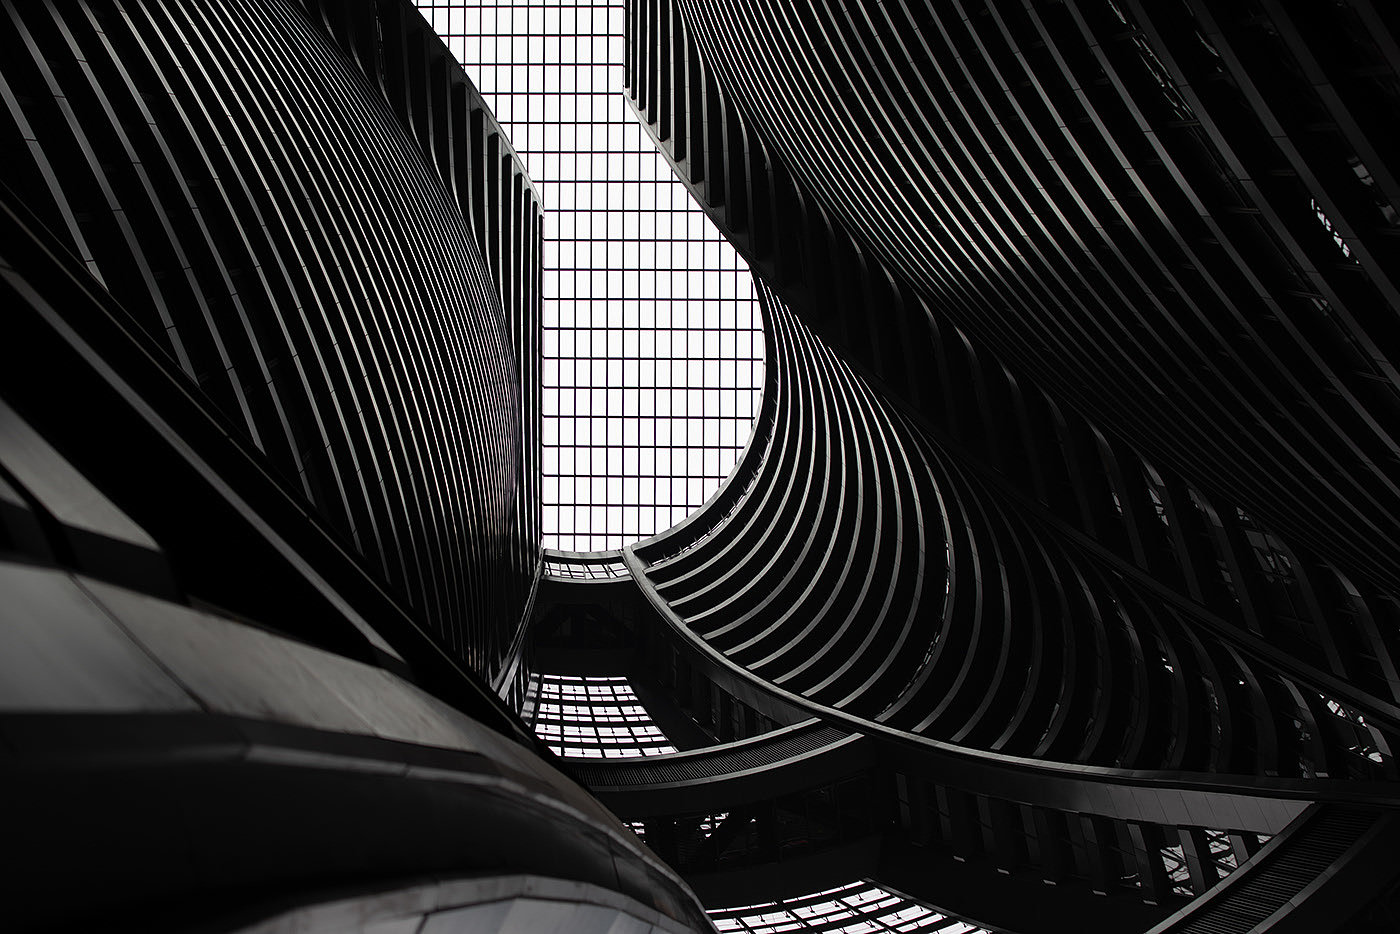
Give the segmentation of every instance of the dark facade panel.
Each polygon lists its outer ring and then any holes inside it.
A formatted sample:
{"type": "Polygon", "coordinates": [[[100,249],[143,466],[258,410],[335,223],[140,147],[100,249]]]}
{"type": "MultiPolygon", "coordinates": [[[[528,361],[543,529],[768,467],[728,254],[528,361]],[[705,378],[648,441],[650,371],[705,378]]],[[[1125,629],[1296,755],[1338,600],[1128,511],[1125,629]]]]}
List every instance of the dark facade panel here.
{"type": "Polygon", "coordinates": [[[0,750],[0,785],[19,803],[5,830],[19,863],[8,875],[6,924],[17,929],[257,929],[284,923],[371,928],[386,910],[396,924],[617,923],[666,932],[710,928],[690,889],[559,768],[512,710],[528,674],[523,638],[540,566],[537,465],[540,207],[508,144],[454,63],[407,3],[230,3],[7,4],[0,12],[3,183],[0,189],[0,750]]]}
{"type": "MultiPolygon", "coordinates": [[[[669,59],[690,62],[684,71],[649,72],[644,54],[634,54],[633,98],[642,115],[651,114],[652,96],[669,97],[671,123],[652,130],[698,198],[801,318],[909,413],[936,443],[1017,506],[1116,566],[1110,573],[1148,583],[1174,603],[1249,641],[1332,697],[1382,715],[1396,700],[1395,592],[1375,566],[1392,553],[1386,532],[1348,534],[1340,551],[1319,545],[1320,524],[1289,525],[1303,513],[1290,507],[1278,522],[1299,534],[1281,538],[1274,507],[1287,501],[1270,493],[1266,510],[1255,495],[1236,500],[1218,486],[1210,473],[1158,452],[1160,444],[1186,439],[1204,423],[1157,422],[1155,447],[1145,445],[1098,409],[1112,400],[1128,409],[1143,393],[1130,386],[1094,392],[1095,406],[1083,405],[1056,385],[1094,372],[1063,358],[1052,381],[1020,359],[1044,346],[1035,318],[1000,329],[994,341],[948,303],[941,302],[832,207],[818,188],[817,170],[802,162],[811,152],[782,154],[768,123],[789,118],[809,129],[826,121],[842,133],[888,141],[896,130],[878,132],[861,119],[843,127],[831,107],[806,110],[801,94],[771,86],[772,107],[745,95],[749,76],[721,82],[734,43],[710,54],[705,35],[727,8],[714,4],[692,16],[684,4],[637,3],[634,18],[656,18],[669,59]],[[732,184],[723,189],[709,160],[725,168],[732,184]],[[765,240],[762,230],[782,228],[788,236],[765,240]]],[[[1307,496],[1340,488],[1311,470],[1279,474],[1241,466],[1231,477],[1238,484],[1286,482],[1307,487],[1307,496]]],[[[763,57],[754,72],[811,67],[834,82],[826,57],[796,54],[763,57]]],[[[908,228],[912,219],[885,217],[885,201],[867,191],[860,223],[908,228]]],[[[1107,368],[1133,358],[1116,346],[1086,344],[1107,368]]],[[[736,15],[735,35],[762,28],[769,13],[757,10],[751,19],[736,15]]],[[[1215,444],[1238,445],[1247,434],[1213,423],[1215,444]]],[[[975,85],[957,84],[948,94],[976,102],[975,85]]],[[[877,79],[853,66],[837,76],[848,82],[877,79]]],[[[905,164],[883,155],[903,173],[921,165],[914,151],[905,164]]],[[[1247,384],[1253,377],[1230,364],[1220,371],[1247,384]]],[[[931,82],[935,66],[920,59],[918,72],[931,82]]],[[[1368,467],[1344,478],[1364,485],[1368,467]]],[[[845,154],[859,162],[863,149],[854,142],[845,154]]],[[[1229,393],[1213,392],[1211,404],[1225,406],[1229,393]]],[[[1197,382],[1180,379],[1178,390],[1194,393],[1197,382]]],[[[1082,315],[1084,326],[1103,327],[1097,317],[1082,315]]],[[[958,136],[958,147],[979,151],[975,143],[958,136]]],[[[1294,378],[1286,367],[1275,384],[1294,378]]],[[[1176,301],[1166,290],[1153,301],[1176,301]]],[[[866,16],[857,9],[832,15],[866,16]]]]}
{"type": "Polygon", "coordinates": [[[5,187],[0,193],[0,289],[11,312],[0,348],[1,768],[29,810],[11,833],[28,856],[20,918],[49,925],[160,910],[157,923],[320,923],[332,888],[353,912],[404,906],[398,924],[501,916],[704,929],[696,901],[661,856],[712,899],[758,903],[858,872],[1005,929],[1333,929],[1393,887],[1399,690],[1390,334],[1388,116],[1395,114],[1393,23],[1360,0],[1314,20],[1272,4],[1003,3],[795,5],[630,1],[629,91],[667,156],[761,275],[770,365],[760,425],[731,481],[690,520],[618,556],[556,560],[542,597],[557,632],[532,634],[564,675],[630,655],[684,751],[580,769],[655,853],[559,773],[513,713],[531,680],[527,628],[538,572],[539,205],[506,140],[420,18],[403,3],[223,2],[2,8],[5,187]],[[93,838],[90,899],[62,901],[71,827],[93,838]],[[545,906],[508,879],[552,878],[545,906]]]}
{"type": "Polygon", "coordinates": [[[538,565],[537,447],[540,206],[483,105],[415,11],[397,4],[341,3],[328,7],[235,2],[83,8],[31,3],[8,9],[5,28],[6,180],[29,209],[81,260],[151,342],[328,527],[468,664],[499,683],[507,678],[538,565]]]}
{"type": "MultiPolygon", "coordinates": [[[[1013,881],[1019,875],[1177,906],[1241,865],[1240,882],[1165,922],[1190,931],[1261,910],[1271,925],[1339,927],[1396,872],[1385,852],[1396,732],[1394,378],[1386,262],[1370,261],[1390,237],[1383,139],[1397,109],[1393,24],[1365,3],[1343,3],[1307,27],[1278,5],[1051,3],[741,4],[640,0],[629,4],[629,97],[680,175],[764,281],[778,389],[749,459],[707,514],[628,553],[634,574],[675,635],[676,698],[703,711],[706,692],[761,726],[815,722],[877,743],[872,792],[899,830],[884,837],[879,872],[964,916],[1017,929],[1058,929],[1062,912],[1013,881]],[[1240,833],[1272,795],[1376,809],[1323,808],[1273,826],[1268,859],[1240,833]],[[1179,809],[1188,785],[1232,814],[1212,825],[1179,809]],[[902,572],[880,543],[892,528],[921,561],[902,572]],[[1093,784],[1067,798],[1040,797],[1061,780],[1093,784]],[[1244,785],[1251,804],[1224,805],[1244,785]],[[1010,902],[1040,907],[1017,918],[1010,902]]],[[[736,756],[777,757],[706,780],[717,788],[773,786],[742,856],[781,880],[786,833],[822,811],[777,739],[733,729],[734,746],[686,753],[676,767],[717,768],[736,756]]],[[[655,763],[596,777],[623,811],[634,802],[659,840],[690,839],[699,794],[655,763]]]]}
{"type": "Polygon", "coordinates": [[[1387,146],[1397,101],[1394,23],[1366,2],[1296,13],[1271,5],[1056,3],[821,5],[681,3],[639,4],[637,16],[656,23],[667,60],[695,59],[683,75],[637,56],[633,93],[664,141],[686,134],[682,172],[709,158],[725,168],[727,179],[705,165],[702,184],[731,231],[832,323],[827,333],[917,404],[937,386],[912,387],[895,335],[914,334],[915,361],[931,353],[923,304],[941,329],[955,326],[1001,363],[1155,462],[1365,580],[1396,587],[1396,350],[1390,333],[1397,307],[1390,268],[1395,216],[1387,146]],[[880,326],[870,329],[812,286],[832,275],[839,289],[888,291],[878,272],[861,281],[874,262],[912,293],[897,302],[860,303],[880,326]],[[840,264],[825,273],[808,244],[785,245],[766,236],[765,204],[776,195],[778,223],[818,233],[829,223],[840,264]]]}
{"type": "MultiPolygon", "coordinates": [[[[81,470],[13,409],[0,405],[0,782],[22,805],[7,823],[7,838],[22,856],[9,876],[7,920],[16,929],[49,929],[97,922],[116,930],[182,929],[201,923],[232,930],[299,905],[314,919],[357,892],[376,893],[366,913],[414,904],[412,878],[471,876],[488,891],[506,892],[518,873],[541,878],[558,912],[603,905],[666,930],[703,930],[708,926],[685,886],[596,801],[556,769],[481,678],[458,669],[453,691],[377,605],[347,585],[314,606],[287,584],[295,579],[269,546],[244,548],[226,572],[242,574],[244,586],[278,584],[281,597],[316,615],[320,629],[288,635],[262,619],[236,618],[182,595],[178,566],[158,540],[103,492],[123,480],[99,461],[93,475],[81,470]],[[381,623],[402,654],[363,621],[381,623]],[[379,651],[355,651],[357,634],[379,651]]],[[[229,521],[182,475],[177,456],[155,443],[140,446],[148,467],[212,524],[209,536],[240,536],[240,521],[229,521]]],[[[238,480],[237,461],[226,460],[217,481],[238,480]]],[[[242,524],[277,517],[274,510],[242,515],[242,524]]],[[[466,904],[445,897],[423,913],[466,904]]],[[[41,309],[15,304],[16,317],[41,309]]],[[[15,269],[5,266],[7,288],[16,281],[15,269]]]]}
{"type": "Polygon", "coordinates": [[[1391,806],[1391,728],[1368,718],[1363,728],[1264,651],[1143,579],[1124,579],[1111,557],[1050,524],[931,440],[825,348],[765,289],[771,382],[759,433],[736,478],[692,523],[625,552],[636,580],[661,616],[631,624],[647,658],[635,669],[653,671],[671,698],[713,734],[719,745],[665,757],[586,765],[579,774],[714,905],[839,882],[852,866],[981,923],[1020,929],[1036,915],[1065,914],[1083,924],[1146,928],[1249,861],[1260,842],[1311,816],[1308,801],[1367,802],[1355,838],[1391,806]],[[915,502],[875,466],[893,449],[912,452],[906,480],[937,505],[933,527],[917,531],[915,502]],[[902,528],[918,551],[937,554],[937,568],[885,561],[878,546],[880,525],[902,528]],[[857,686],[838,693],[804,674],[824,664],[857,686]],[[762,659],[747,650],[767,637],[775,648],[762,659]],[[1057,888],[1025,888],[1027,877],[1051,880],[1057,888]],[[1019,915],[1002,902],[1037,907],[1019,915]]]}
{"type": "Polygon", "coordinates": [[[771,327],[772,391],[760,432],[730,491],[738,502],[631,550],[634,570],[663,612],[746,677],[827,712],[960,746],[1039,760],[1133,769],[1308,777],[1394,778],[1394,718],[1389,706],[1309,669],[1144,575],[1129,576],[1114,557],[1044,518],[959,457],[949,455],[837,359],[767,289],[761,290],[771,327]],[[1361,721],[1327,690],[1370,704],[1361,721]]]}

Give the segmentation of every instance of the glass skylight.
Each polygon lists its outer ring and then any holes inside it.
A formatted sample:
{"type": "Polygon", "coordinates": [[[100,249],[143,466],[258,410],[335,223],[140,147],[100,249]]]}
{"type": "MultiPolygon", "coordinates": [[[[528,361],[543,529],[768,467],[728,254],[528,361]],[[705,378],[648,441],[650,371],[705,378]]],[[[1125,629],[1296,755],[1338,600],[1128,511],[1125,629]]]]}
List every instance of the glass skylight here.
{"type": "Polygon", "coordinates": [[[667,529],[704,503],[731,469],[751,432],[763,381],[762,324],[748,268],[675,178],[626,102],[623,90],[623,2],[418,0],[418,6],[474,81],[525,162],[545,206],[542,495],[544,547],[568,551],[612,550],[667,529]]]}
{"type": "Polygon", "coordinates": [[[887,891],[867,881],[857,881],[837,888],[770,903],[711,910],[707,913],[719,932],[761,932],[767,934],[820,931],[829,934],[864,934],[868,932],[904,932],[937,931],[947,934],[990,934],[985,929],[952,918],[907,897],[887,891]]]}
{"type": "Polygon", "coordinates": [[[612,553],[591,554],[585,559],[581,556],[564,554],[547,550],[544,557],[544,572],[546,576],[558,579],[583,580],[611,580],[628,576],[629,572],[622,558],[612,553]]]}
{"type": "Polygon", "coordinates": [[[555,754],[567,758],[631,758],[677,751],[653,721],[624,677],[588,677],[541,674],[537,706],[533,724],[535,732],[555,754]]]}

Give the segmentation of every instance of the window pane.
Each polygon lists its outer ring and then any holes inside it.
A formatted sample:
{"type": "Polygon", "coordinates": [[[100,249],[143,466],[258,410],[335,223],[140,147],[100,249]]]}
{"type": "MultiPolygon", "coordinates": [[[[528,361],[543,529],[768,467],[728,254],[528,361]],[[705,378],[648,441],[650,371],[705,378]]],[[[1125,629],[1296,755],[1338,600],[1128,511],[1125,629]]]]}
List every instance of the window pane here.
{"type": "Polygon", "coordinates": [[[483,94],[525,163],[545,207],[544,382],[550,403],[543,416],[546,472],[544,546],[573,552],[613,549],[664,530],[707,499],[732,468],[752,430],[763,382],[761,319],[747,267],[680,185],[627,104],[622,87],[622,3],[485,3],[468,0],[420,0],[419,6],[483,94]],[[610,444],[633,451],[665,444],[668,455],[636,459],[660,471],[647,482],[613,483],[594,472],[631,459],[550,456],[550,447],[610,444]],[[635,413],[677,423],[672,430],[609,431],[607,423],[635,413]],[[715,364],[689,366],[690,358],[731,361],[734,382],[715,364]],[[669,366],[604,365],[609,360],[675,363],[669,366]],[[655,398],[673,390],[677,404],[655,398]],[[694,483],[669,483],[671,476],[693,478],[694,483]]]}

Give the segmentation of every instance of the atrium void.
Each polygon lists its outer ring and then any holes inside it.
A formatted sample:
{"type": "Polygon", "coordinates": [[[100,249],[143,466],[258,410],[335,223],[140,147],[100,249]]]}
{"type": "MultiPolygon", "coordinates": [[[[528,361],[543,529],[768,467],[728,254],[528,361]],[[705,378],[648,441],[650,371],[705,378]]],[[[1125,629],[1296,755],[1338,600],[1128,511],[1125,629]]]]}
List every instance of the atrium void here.
{"type": "Polygon", "coordinates": [[[764,350],[761,317],[747,266],[691,198],[630,108],[623,87],[623,3],[476,3],[471,0],[419,0],[419,9],[463,65],[519,152],[544,203],[543,526],[545,547],[566,551],[598,551],[622,547],[671,527],[702,505],[728,475],[748,440],[761,398],[764,350]]]}

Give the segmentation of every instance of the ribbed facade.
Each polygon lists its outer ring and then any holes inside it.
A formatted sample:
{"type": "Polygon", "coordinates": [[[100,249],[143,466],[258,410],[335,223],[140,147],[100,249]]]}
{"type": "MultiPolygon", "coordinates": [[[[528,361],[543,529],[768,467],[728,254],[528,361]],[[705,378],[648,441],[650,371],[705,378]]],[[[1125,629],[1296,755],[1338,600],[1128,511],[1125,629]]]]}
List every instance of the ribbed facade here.
{"type": "Polygon", "coordinates": [[[1126,576],[1118,561],[1005,494],[1004,486],[939,447],[834,356],[768,290],[761,291],[772,332],[774,370],[764,426],[743,465],[754,472],[732,513],[692,543],[696,529],[678,530],[636,549],[637,567],[672,617],[747,674],[823,707],[914,734],[1011,755],[1127,768],[1277,775],[1394,778],[1390,724],[1338,714],[1279,657],[1144,575],[1126,576]]]}
{"type": "MultiPolygon", "coordinates": [[[[853,165],[842,198],[863,198],[864,208],[848,223],[820,182],[829,176],[803,162],[832,141],[780,151],[783,127],[836,119],[836,113],[770,87],[771,99],[748,98],[748,79],[783,62],[796,75],[803,55],[774,54],[734,82],[721,81],[734,41],[708,52],[723,4],[688,13],[684,4],[634,4],[633,97],[681,173],[792,308],[903,406],[943,449],[981,473],[1021,510],[1109,561],[1119,576],[1144,580],[1214,629],[1287,667],[1336,699],[1371,712],[1373,720],[1396,719],[1395,600],[1388,570],[1392,526],[1377,496],[1390,473],[1380,457],[1340,469],[1322,463],[1365,441],[1356,431],[1329,440],[1308,469],[1275,470],[1261,447],[1222,484],[1211,470],[1187,459],[1198,433],[1217,446],[1241,446],[1258,430],[1296,448],[1310,436],[1297,421],[1317,418],[1316,407],[1292,403],[1250,428],[1196,418],[1186,396],[1201,392],[1233,419],[1253,420],[1257,411],[1238,398],[1260,384],[1279,394],[1307,371],[1282,364],[1264,376],[1199,342],[1190,349],[1229,390],[1182,372],[1163,382],[1113,385],[1093,382],[1101,371],[1135,359],[1126,349],[1086,340],[1039,368],[1024,361],[1052,346],[1033,313],[993,334],[990,315],[963,315],[964,304],[945,299],[898,264],[911,260],[884,244],[905,234],[920,214],[898,215],[899,203],[861,184],[862,170],[916,171],[920,160],[866,152],[883,138],[862,119],[849,119],[841,132],[871,137],[848,151],[853,165]],[[1374,495],[1334,502],[1301,528],[1305,497],[1345,497],[1345,488],[1369,484],[1374,495]],[[1137,408],[1162,397],[1153,386],[1171,386],[1173,418],[1147,418],[1137,408]],[[1350,513],[1366,520],[1323,544],[1326,529],[1350,513]],[[1098,363],[1075,362],[1092,351],[1098,363]],[[860,225],[878,225],[879,239],[860,225]]],[[[1183,292],[1163,287],[1148,300],[1124,299],[1115,313],[1142,315],[1154,302],[1182,322],[1190,306],[1183,292]]],[[[840,79],[840,88],[876,78],[859,67],[836,71],[831,57],[813,56],[811,84],[840,79]]],[[[1390,422],[1385,381],[1371,380],[1373,408],[1352,414],[1378,429],[1390,422]]],[[[772,43],[786,35],[757,10],[727,22],[736,37],[772,27],[772,43]]],[[[963,109],[1008,99],[956,83],[937,92],[953,96],[963,109]]],[[[934,198],[947,180],[929,168],[926,183],[894,186],[902,198],[934,198]]],[[[1294,288],[1288,277],[1241,265],[1234,273],[1283,292],[1294,288]]],[[[1333,343],[1304,340],[1307,353],[1340,368],[1333,343]]],[[[1106,329],[1109,316],[1077,312],[1055,320],[1106,329]]],[[[1027,184],[1015,189],[1025,206],[1059,188],[1027,184]]],[[[943,113],[912,93],[888,97],[928,114],[943,113]]],[[[991,160],[1001,150],[972,145],[964,130],[958,149],[991,160]]],[[[919,19],[920,27],[880,32],[907,42],[933,28],[919,19]]],[[[1213,214],[1256,224],[1259,214],[1213,207],[1213,214]]],[[[1371,320],[1394,316],[1393,308],[1377,298],[1366,308],[1371,320]]],[[[929,237],[924,246],[976,244],[976,238],[929,237]]],[[[1107,133],[1104,124],[1085,119],[1071,124],[1080,132],[1107,133]]],[[[935,63],[921,62],[922,87],[934,87],[935,63]]],[[[1023,206],[1016,225],[1049,224],[1023,206]]],[[[1317,218],[1309,214],[1291,235],[1306,238],[1317,218]]],[[[1174,356],[1161,346],[1146,354],[1163,365],[1174,356]]],[[[960,24],[959,29],[998,19],[991,11],[960,24]]],[[[1083,104],[1083,95],[1068,94],[1062,107],[1083,104]]],[[[1326,406],[1340,405],[1344,396],[1325,392],[1326,406]]],[[[925,117],[940,133],[960,130],[925,117]]],[[[852,24],[842,33],[853,42],[862,33],[852,24]]],[[[1191,188],[1198,199],[1213,188],[1191,188]]]]}
{"type": "Polygon", "coordinates": [[[407,0],[196,0],[78,4],[0,3],[0,300],[0,775],[21,812],[5,829],[23,864],[9,911],[18,925],[249,929],[705,929],[702,900],[728,930],[787,924],[1022,931],[1372,931],[1399,914],[1400,517],[1393,241],[1400,22],[1379,5],[1039,0],[795,4],[769,0],[627,0],[627,96],[681,178],[754,269],[767,342],[763,409],[737,467],[706,506],[673,529],[618,552],[581,555],[539,549],[541,204],[489,111],[407,0]]]}
{"type": "Polygon", "coordinates": [[[1358,2],[1289,13],[1278,4],[1122,3],[820,5],[696,3],[635,4],[633,91],[659,136],[775,282],[789,281],[832,318],[849,319],[823,277],[877,299],[857,303],[873,317],[832,324],[856,354],[911,400],[935,388],[918,362],[939,352],[925,319],[962,330],[978,349],[1175,474],[1179,473],[1337,564],[1391,587],[1397,585],[1396,352],[1390,326],[1400,302],[1392,282],[1396,189],[1389,148],[1396,98],[1395,26],[1384,6],[1358,2]],[[821,250],[838,254],[824,274],[821,250]]]}
{"type": "Polygon", "coordinates": [[[1060,911],[1091,927],[1143,929],[1248,863],[1273,836],[1283,845],[1304,827],[1346,827],[1323,861],[1330,866],[1348,846],[1373,843],[1393,795],[1392,727],[1334,701],[1290,670],[1288,656],[1267,651],[1145,575],[1130,575],[1112,554],[1015,498],[995,475],[931,437],[842,363],[764,286],[771,380],[759,433],[723,496],[690,524],[625,551],[635,579],[669,631],[639,633],[648,662],[671,698],[717,738],[717,745],[633,763],[589,764],[578,773],[619,815],[643,824],[648,844],[686,875],[706,900],[756,898],[765,884],[787,892],[861,875],[911,889],[946,910],[995,927],[1034,930],[1037,913],[1060,911]],[[1052,897],[1019,891],[1020,908],[987,901],[1013,897],[966,870],[945,874],[934,853],[981,861],[981,872],[1022,874],[1061,885],[1052,897]],[[1359,800],[1375,810],[1333,811],[1322,805],[1359,800]]]}
{"type": "Polygon", "coordinates": [[[711,928],[698,901],[681,879],[566,773],[514,713],[530,675],[526,630],[540,575],[539,480],[540,206],[527,176],[477,93],[407,0],[0,4],[0,541],[0,783],[12,805],[5,840],[18,859],[6,882],[6,929],[304,931],[616,929],[672,934],[711,928]]]}
{"type": "Polygon", "coordinates": [[[1393,881],[1395,862],[1371,848],[1390,824],[1398,717],[1397,410],[1391,247],[1396,220],[1390,130],[1400,109],[1400,56],[1392,14],[1359,0],[1301,11],[1279,4],[1089,2],[806,4],[630,0],[627,93],[664,153],[762,281],[774,375],[759,432],[729,486],[691,523],[626,551],[630,568],[670,631],[644,649],[675,701],[725,745],[666,763],[601,767],[588,780],[694,876],[702,894],[758,890],[729,869],[762,865],[785,885],[803,871],[836,885],[837,860],[989,927],[1187,930],[1336,929],[1393,881]],[[699,842],[697,819],[743,803],[742,818],[699,842]],[[1148,909],[1121,913],[1076,893],[1134,893],[1148,909]],[[1057,883],[1053,897],[1016,877],[1057,883]]]}
{"type": "Polygon", "coordinates": [[[406,599],[452,652],[490,679],[502,674],[516,643],[538,563],[537,421],[540,209],[529,183],[474,91],[414,11],[394,5],[233,3],[75,7],[48,3],[15,5],[5,11],[5,180],[222,415],[365,565],[406,599]]]}
{"type": "Polygon", "coordinates": [[[927,446],[768,292],[760,291],[771,332],[770,380],[760,427],[734,484],[747,487],[737,507],[718,528],[690,543],[703,526],[679,529],[635,550],[646,566],[646,577],[672,612],[710,645],[756,676],[828,706],[859,710],[872,717],[887,711],[901,696],[918,694],[915,684],[937,633],[945,597],[944,516],[927,446]]]}

